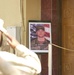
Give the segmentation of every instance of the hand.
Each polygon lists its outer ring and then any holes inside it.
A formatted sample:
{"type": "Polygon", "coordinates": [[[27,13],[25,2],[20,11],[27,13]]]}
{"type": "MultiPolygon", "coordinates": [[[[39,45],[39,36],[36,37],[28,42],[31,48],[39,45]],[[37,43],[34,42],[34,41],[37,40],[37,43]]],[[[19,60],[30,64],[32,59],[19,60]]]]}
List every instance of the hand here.
{"type": "Polygon", "coordinates": [[[6,35],[8,44],[9,44],[14,50],[16,46],[20,44],[17,40],[8,34],[6,35]]]}

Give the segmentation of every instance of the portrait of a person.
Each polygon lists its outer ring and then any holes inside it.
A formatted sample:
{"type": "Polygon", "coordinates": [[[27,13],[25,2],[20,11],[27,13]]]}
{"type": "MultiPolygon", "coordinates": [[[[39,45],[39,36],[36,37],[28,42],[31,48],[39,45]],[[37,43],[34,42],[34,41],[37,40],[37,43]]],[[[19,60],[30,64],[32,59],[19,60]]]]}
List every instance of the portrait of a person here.
{"type": "Polygon", "coordinates": [[[51,42],[45,38],[45,30],[44,26],[38,25],[36,27],[36,38],[32,39],[31,42],[31,49],[34,50],[48,50],[48,44],[51,42]]]}

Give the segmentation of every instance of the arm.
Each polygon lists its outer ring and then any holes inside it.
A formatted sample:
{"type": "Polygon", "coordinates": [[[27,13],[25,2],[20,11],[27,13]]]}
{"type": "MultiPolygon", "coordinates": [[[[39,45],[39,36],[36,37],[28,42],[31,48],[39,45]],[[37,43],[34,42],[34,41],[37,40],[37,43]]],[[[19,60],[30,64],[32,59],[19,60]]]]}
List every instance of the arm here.
{"type": "MultiPolygon", "coordinates": [[[[19,45],[16,47],[17,53],[17,54],[19,57],[23,57],[25,59],[23,60],[22,58],[23,64],[22,65],[28,66],[30,68],[35,69],[37,73],[40,73],[41,71],[41,64],[39,59],[36,53],[33,52],[27,48],[23,45],[19,45]]],[[[21,61],[20,60],[20,62],[21,62],[21,61]]]]}
{"type": "Polygon", "coordinates": [[[21,75],[20,71],[19,71],[11,64],[6,61],[0,57],[0,72],[2,72],[0,75],[21,75]]]}
{"type": "Polygon", "coordinates": [[[37,70],[36,71],[36,73],[40,73],[41,71],[41,64],[39,59],[36,53],[33,52],[27,48],[23,45],[22,45],[15,39],[8,34],[6,35],[8,39],[9,40],[7,40],[10,46],[17,51],[17,55],[20,57],[15,61],[13,61],[17,64],[23,65],[25,68],[25,66],[29,68],[37,70]],[[22,58],[21,59],[21,57],[22,57],[22,58]],[[21,61],[20,62],[20,60],[21,60],[21,61]]]}
{"type": "MultiPolygon", "coordinates": [[[[9,65],[12,64],[13,66],[22,71],[31,74],[33,73],[33,74],[35,73],[37,74],[41,72],[41,64],[40,61],[38,57],[34,52],[31,51],[24,46],[22,45],[19,45],[17,46],[16,50],[18,50],[19,54],[18,54],[19,56],[17,56],[11,53],[9,53],[4,51],[4,52],[2,51],[0,52],[0,57],[4,60],[5,63],[2,63],[0,62],[1,65],[0,66],[1,67],[1,70],[2,70],[2,65],[6,65],[6,66],[3,67],[7,67],[7,65],[9,63],[9,65]],[[7,64],[4,64],[7,63],[7,64]],[[23,51],[23,50],[25,50],[23,51]]],[[[11,66],[8,66],[9,69],[11,66]]],[[[3,70],[5,70],[5,68],[3,68],[3,70]]],[[[1,71],[4,72],[4,71],[1,71]]],[[[5,71],[5,72],[7,72],[5,71]]],[[[14,70],[15,71],[15,70],[14,70]]],[[[8,73],[9,73],[9,72],[8,73]]]]}

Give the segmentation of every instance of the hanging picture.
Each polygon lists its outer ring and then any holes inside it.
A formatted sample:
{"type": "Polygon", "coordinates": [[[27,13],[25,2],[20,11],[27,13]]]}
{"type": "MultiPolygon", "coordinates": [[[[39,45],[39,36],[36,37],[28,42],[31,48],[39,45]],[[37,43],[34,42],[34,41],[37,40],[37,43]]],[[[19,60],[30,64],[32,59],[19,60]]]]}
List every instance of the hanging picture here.
{"type": "Polygon", "coordinates": [[[48,44],[52,42],[51,33],[51,22],[41,21],[29,21],[29,49],[34,50],[36,52],[48,52],[48,44]]]}

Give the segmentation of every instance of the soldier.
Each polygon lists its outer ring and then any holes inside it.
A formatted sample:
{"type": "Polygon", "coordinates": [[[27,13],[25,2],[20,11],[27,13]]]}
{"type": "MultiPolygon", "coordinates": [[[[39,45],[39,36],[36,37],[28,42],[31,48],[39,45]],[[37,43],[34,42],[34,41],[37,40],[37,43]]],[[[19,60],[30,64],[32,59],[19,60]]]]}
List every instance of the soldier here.
{"type": "Polygon", "coordinates": [[[51,42],[45,38],[45,30],[43,26],[36,26],[36,32],[37,38],[34,38],[31,42],[31,49],[34,50],[48,50],[48,44],[51,42]]]}

